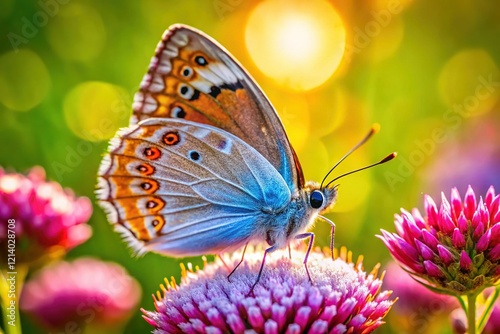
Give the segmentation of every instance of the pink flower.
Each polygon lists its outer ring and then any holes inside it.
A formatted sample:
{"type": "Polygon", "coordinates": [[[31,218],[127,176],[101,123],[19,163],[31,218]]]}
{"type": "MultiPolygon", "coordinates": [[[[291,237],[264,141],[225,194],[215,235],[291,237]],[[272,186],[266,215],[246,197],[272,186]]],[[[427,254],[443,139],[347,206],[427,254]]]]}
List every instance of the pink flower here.
{"type": "Polygon", "coordinates": [[[110,328],[114,325],[120,325],[130,316],[131,312],[136,306],[140,297],[140,285],[119,265],[90,258],[81,258],[71,262],[59,262],[54,265],[43,268],[36,276],[26,283],[22,292],[20,302],[20,308],[34,317],[36,321],[49,329],[66,331],[70,325],[72,332],[84,332],[83,329],[110,328]]]}
{"type": "Polygon", "coordinates": [[[500,277],[500,195],[495,195],[494,187],[490,187],[484,198],[477,199],[473,190],[469,186],[463,202],[456,188],[452,189],[450,201],[443,194],[441,204],[438,208],[430,196],[425,196],[424,204],[426,213],[424,218],[416,208],[410,213],[402,209],[402,215],[395,215],[395,224],[397,233],[392,233],[382,230],[382,236],[379,236],[388,248],[392,256],[399,264],[422,282],[427,281],[432,288],[454,295],[463,295],[481,291],[488,286],[492,286],[500,277]]]}
{"type": "MultiPolygon", "coordinates": [[[[262,278],[255,288],[253,295],[248,295],[250,288],[254,282],[262,259],[262,252],[247,252],[243,263],[228,280],[228,268],[223,265],[221,261],[205,265],[204,269],[195,272],[184,270],[181,284],[177,286],[175,282],[167,283],[167,288],[162,287],[163,296],[159,292],[155,302],[156,311],[143,311],[147,322],[155,328],[155,333],[196,333],[200,332],[215,333],[244,333],[246,329],[264,333],[370,333],[382,324],[382,320],[393,304],[389,291],[380,291],[382,281],[376,277],[378,266],[370,275],[364,272],[360,261],[356,264],[345,261],[352,256],[343,249],[341,259],[333,260],[321,252],[311,252],[308,263],[309,270],[313,283],[309,281],[302,262],[305,255],[303,251],[294,251],[290,260],[286,252],[277,251],[267,258],[262,278]]],[[[233,255],[227,263],[229,268],[233,268],[239,260],[239,255],[233,255]]]]}
{"type": "Polygon", "coordinates": [[[86,241],[91,235],[91,228],[86,223],[92,212],[91,201],[85,197],[75,197],[71,190],[62,188],[58,183],[45,181],[45,173],[42,167],[34,167],[26,176],[18,173],[6,173],[0,166],[0,248],[6,250],[9,236],[15,237],[16,255],[18,262],[22,262],[24,257],[33,258],[53,248],[68,250],[86,241]]]}

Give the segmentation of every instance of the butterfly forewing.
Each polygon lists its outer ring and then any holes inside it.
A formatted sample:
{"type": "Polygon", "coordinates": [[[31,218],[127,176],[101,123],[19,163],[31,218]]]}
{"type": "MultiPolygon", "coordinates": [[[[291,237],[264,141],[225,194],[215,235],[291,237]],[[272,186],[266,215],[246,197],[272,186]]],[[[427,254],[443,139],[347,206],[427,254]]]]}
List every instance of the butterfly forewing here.
{"type": "Polygon", "coordinates": [[[209,124],[235,135],[257,150],[278,170],[291,190],[303,187],[304,181],[301,168],[277,114],[267,98],[254,81],[227,51],[206,35],[190,27],[175,24],[167,30],[157,48],[148,71],[141,84],[140,90],[135,97],[132,124],[151,117],[172,118],[179,118],[199,123],[209,124]]]}

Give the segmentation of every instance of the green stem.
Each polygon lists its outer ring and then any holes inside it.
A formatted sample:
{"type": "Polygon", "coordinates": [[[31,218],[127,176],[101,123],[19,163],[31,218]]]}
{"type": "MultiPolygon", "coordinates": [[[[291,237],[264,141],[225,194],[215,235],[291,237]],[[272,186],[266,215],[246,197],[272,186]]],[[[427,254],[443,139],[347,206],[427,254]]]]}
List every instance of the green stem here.
{"type": "Polygon", "coordinates": [[[4,330],[6,334],[22,334],[19,310],[19,298],[21,294],[21,290],[27,273],[27,267],[18,264],[13,272],[8,272],[5,270],[1,270],[0,281],[0,296],[3,318],[4,330]]]}
{"type": "Polygon", "coordinates": [[[477,293],[472,293],[474,294],[467,295],[467,310],[468,334],[475,334],[479,332],[477,332],[476,317],[476,303],[477,293]]]}

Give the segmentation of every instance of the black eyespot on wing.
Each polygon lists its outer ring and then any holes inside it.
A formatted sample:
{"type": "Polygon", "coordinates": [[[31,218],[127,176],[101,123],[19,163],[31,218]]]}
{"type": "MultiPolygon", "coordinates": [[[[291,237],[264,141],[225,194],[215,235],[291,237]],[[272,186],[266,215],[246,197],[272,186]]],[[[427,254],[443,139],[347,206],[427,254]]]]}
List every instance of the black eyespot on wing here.
{"type": "Polygon", "coordinates": [[[208,63],[205,57],[199,55],[195,57],[195,61],[198,65],[202,66],[206,66],[208,63]]]}
{"type": "Polygon", "coordinates": [[[186,117],[186,113],[182,107],[178,106],[174,106],[171,110],[171,117],[176,118],[184,118],[186,117]]]}
{"type": "Polygon", "coordinates": [[[197,161],[196,162],[201,160],[201,156],[200,153],[194,150],[192,150],[188,152],[188,154],[189,158],[193,161],[197,161]]]}
{"type": "Polygon", "coordinates": [[[192,75],[193,71],[191,67],[187,66],[185,66],[182,70],[182,76],[186,77],[190,77],[192,75]]]}
{"type": "Polygon", "coordinates": [[[200,95],[200,91],[186,84],[181,84],[178,89],[178,92],[181,97],[187,100],[192,101],[193,101],[198,99],[200,95]]]}
{"type": "Polygon", "coordinates": [[[316,209],[320,208],[323,204],[324,200],[324,196],[322,192],[318,190],[313,190],[310,195],[310,203],[311,207],[316,209]]]}
{"type": "Polygon", "coordinates": [[[179,90],[180,93],[182,97],[186,97],[190,91],[190,87],[186,85],[182,85],[179,90]]]}

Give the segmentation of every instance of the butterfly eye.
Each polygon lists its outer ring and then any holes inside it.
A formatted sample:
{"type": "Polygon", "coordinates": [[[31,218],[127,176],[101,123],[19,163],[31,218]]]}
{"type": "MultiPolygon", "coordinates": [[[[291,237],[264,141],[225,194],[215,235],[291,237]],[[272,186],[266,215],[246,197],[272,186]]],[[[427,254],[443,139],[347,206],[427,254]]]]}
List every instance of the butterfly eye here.
{"type": "Polygon", "coordinates": [[[186,113],[183,109],[183,108],[179,106],[176,106],[172,108],[171,113],[171,117],[174,118],[185,118],[186,114],[186,113]]]}
{"type": "Polygon", "coordinates": [[[208,63],[205,57],[199,55],[195,57],[195,61],[198,65],[203,66],[207,65],[208,63]]]}
{"type": "Polygon", "coordinates": [[[187,77],[185,78],[189,78],[193,73],[193,71],[191,67],[187,66],[185,66],[182,70],[182,76],[187,77]]]}
{"type": "Polygon", "coordinates": [[[310,203],[311,207],[316,209],[321,207],[323,204],[324,200],[324,196],[322,192],[318,190],[313,190],[310,196],[310,203]]]}

